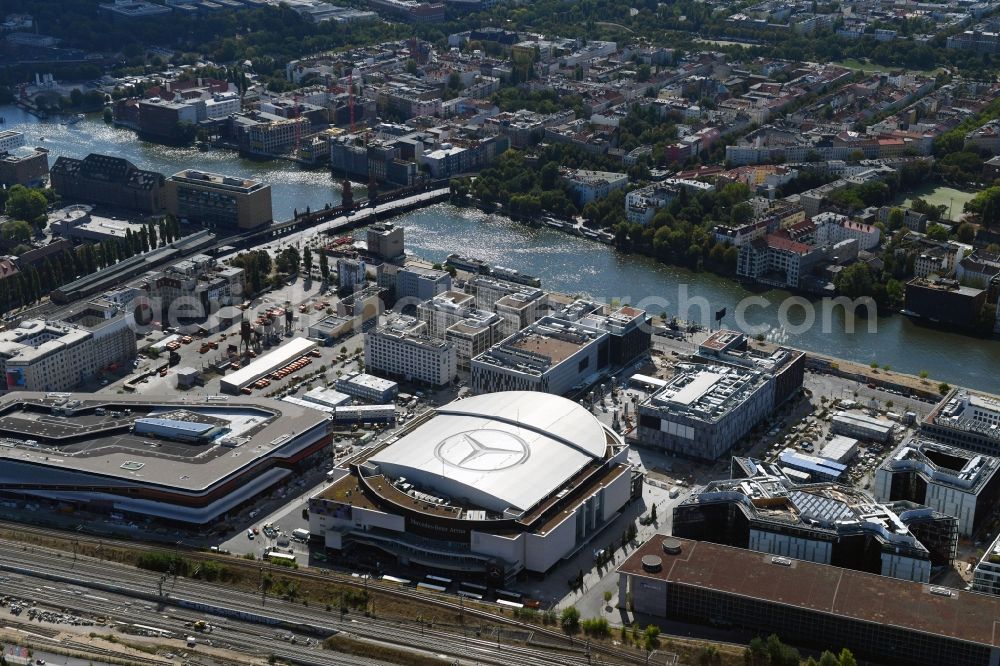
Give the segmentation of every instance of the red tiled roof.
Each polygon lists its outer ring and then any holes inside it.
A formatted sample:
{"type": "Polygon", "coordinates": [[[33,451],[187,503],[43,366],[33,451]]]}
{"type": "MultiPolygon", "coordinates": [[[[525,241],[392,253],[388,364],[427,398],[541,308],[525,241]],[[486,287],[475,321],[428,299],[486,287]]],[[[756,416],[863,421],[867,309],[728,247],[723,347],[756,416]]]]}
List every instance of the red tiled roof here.
{"type": "Polygon", "coordinates": [[[766,243],[769,248],[793,252],[799,254],[807,254],[813,249],[808,245],[794,241],[788,238],[773,234],[765,236],[766,243]]]}

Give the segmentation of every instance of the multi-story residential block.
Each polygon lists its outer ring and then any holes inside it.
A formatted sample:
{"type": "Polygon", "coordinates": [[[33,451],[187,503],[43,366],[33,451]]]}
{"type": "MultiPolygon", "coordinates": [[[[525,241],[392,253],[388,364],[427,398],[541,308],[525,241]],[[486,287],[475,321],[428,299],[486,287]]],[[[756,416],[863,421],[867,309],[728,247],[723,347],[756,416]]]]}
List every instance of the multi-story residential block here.
{"type": "Polygon", "coordinates": [[[115,363],[122,363],[136,357],[135,321],[132,313],[113,304],[99,299],[65,310],[58,318],[22,321],[16,328],[0,333],[0,378],[6,390],[35,391],[64,391],[74,388],[115,363]]]}
{"type": "Polygon", "coordinates": [[[812,221],[815,226],[814,237],[816,245],[834,245],[844,240],[852,239],[857,240],[861,250],[870,251],[878,247],[881,239],[881,230],[876,226],[853,221],[846,216],[830,212],[824,212],[813,217],[812,221]]]}
{"type": "Polygon", "coordinates": [[[802,277],[808,273],[823,257],[824,253],[820,250],[778,234],[769,234],[764,237],[743,245],[740,249],[737,266],[737,276],[749,278],[760,283],[778,287],[798,288],[802,277]]]}
{"type": "MultiPolygon", "coordinates": [[[[970,254],[961,258],[955,266],[955,277],[963,285],[987,289],[1000,277],[1000,255],[991,254],[985,251],[972,251],[969,247],[970,254]]],[[[957,250],[956,255],[961,255],[965,253],[965,247],[957,250]]]]}
{"type": "Polygon", "coordinates": [[[270,185],[251,179],[239,178],[192,170],[184,170],[166,179],[166,202],[168,211],[179,218],[214,228],[247,230],[261,227],[270,223],[273,217],[270,185]]]}
{"type": "Polygon", "coordinates": [[[628,175],[622,173],[586,170],[582,169],[565,169],[561,175],[564,181],[574,194],[578,206],[582,207],[589,203],[607,197],[612,191],[625,189],[628,183],[628,175]]]}
{"type": "Polygon", "coordinates": [[[645,225],[649,224],[658,211],[667,206],[677,195],[677,189],[657,184],[653,184],[648,186],[631,191],[626,194],[625,203],[626,217],[630,223],[645,225]]]}
{"type": "Polygon", "coordinates": [[[450,342],[428,336],[426,323],[410,316],[396,314],[385,325],[366,333],[364,341],[365,364],[367,368],[384,375],[435,386],[446,386],[455,379],[458,365],[456,350],[450,342]]]}
{"type": "Polygon", "coordinates": [[[958,34],[949,36],[946,43],[947,48],[951,49],[966,50],[973,51],[979,53],[995,53],[1000,52],[1000,33],[977,30],[968,30],[958,34]]]}

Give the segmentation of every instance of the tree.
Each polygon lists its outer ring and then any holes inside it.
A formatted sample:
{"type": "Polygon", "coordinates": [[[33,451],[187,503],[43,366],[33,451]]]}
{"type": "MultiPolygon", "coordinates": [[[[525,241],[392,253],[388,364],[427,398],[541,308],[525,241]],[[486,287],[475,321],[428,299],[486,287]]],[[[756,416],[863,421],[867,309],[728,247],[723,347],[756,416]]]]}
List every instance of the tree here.
{"type": "Polygon", "coordinates": [[[747,666],[767,666],[769,657],[766,644],[761,637],[754,637],[750,642],[744,653],[744,661],[747,666]]]}
{"type": "Polygon", "coordinates": [[[15,219],[4,223],[0,232],[0,236],[2,236],[3,240],[9,243],[26,243],[30,241],[32,234],[32,229],[28,222],[21,219],[15,219]]]}
{"type": "Polygon", "coordinates": [[[329,262],[325,251],[321,251],[319,261],[319,267],[321,276],[324,281],[329,279],[330,273],[329,262]]]}
{"type": "Polygon", "coordinates": [[[834,654],[829,651],[824,651],[821,655],[819,663],[819,666],[839,666],[839,659],[834,654]]]}
{"type": "Polygon", "coordinates": [[[801,660],[798,650],[781,642],[777,635],[773,634],[768,637],[766,644],[770,666],[799,666],[801,660]]]}
{"type": "Polygon", "coordinates": [[[942,225],[934,223],[928,226],[926,233],[927,238],[938,241],[946,241],[948,238],[948,233],[947,228],[942,225]]]}
{"type": "Polygon", "coordinates": [[[839,656],[839,666],[857,666],[857,662],[851,651],[847,648],[843,648],[839,656]]]}
{"type": "Polygon", "coordinates": [[[901,208],[895,207],[890,210],[888,218],[888,228],[894,231],[904,226],[905,220],[905,213],[901,208]]]}
{"type": "Polygon", "coordinates": [[[974,241],[976,234],[975,226],[965,221],[964,223],[960,224],[956,231],[956,236],[959,241],[963,243],[970,244],[974,241]]]}
{"type": "Polygon", "coordinates": [[[560,617],[560,624],[562,628],[566,633],[573,634],[579,632],[580,616],[579,610],[574,607],[576,606],[568,606],[562,610],[560,617]]]}
{"type": "Polygon", "coordinates": [[[307,275],[311,274],[311,271],[313,263],[313,257],[311,249],[307,246],[304,250],[303,255],[303,266],[305,271],[307,275]]]}
{"type": "Polygon", "coordinates": [[[8,192],[5,209],[7,215],[17,220],[22,220],[39,229],[43,228],[47,220],[46,210],[48,206],[48,201],[40,190],[27,188],[22,185],[14,185],[8,192]]]}
{"type": "Polygon", "coordinates": [[[643,633],[644,641],[644,649],[648,652],[658,649],[660,645],[659,637],[660,631],[659,627],[652,625],[648,625],[643,633]]]}
{"type": "Polygon", "coordinates": [[[835,279],[835,285],[837,292],[851,298],[858,298],[864,296],[871,296],[873,291],[874,283],[870,270],[867,264],[859,262],[848,267],[839,273],[835,279]]]}
{"type": "Polygon", "coordinates": [[[951,389],[950,385],[945,382],[941,382],[938,386],[939,393],[942,395],[946,395],[951,389]]]}

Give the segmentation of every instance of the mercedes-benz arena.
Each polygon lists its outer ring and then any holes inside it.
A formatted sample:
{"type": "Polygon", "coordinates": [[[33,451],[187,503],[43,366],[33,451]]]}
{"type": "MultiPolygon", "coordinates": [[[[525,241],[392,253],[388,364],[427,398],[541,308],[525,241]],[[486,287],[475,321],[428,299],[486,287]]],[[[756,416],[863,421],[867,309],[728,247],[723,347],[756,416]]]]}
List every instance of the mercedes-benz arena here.
{"type": "Polygon", "coordinates": [[[0,397],[0,496],[39,499],[100,513],[119,512],[199,526],[226,518],[227,512],[246,504],[328,453],[330,438],[327,419],[321,412],[282,402],[254,398],[217,396],[182,398],[143,396],[16,392],[0,397]]]}
{"type": "Polygon", "coordinates": [[[310,499],[310,531],[331,550],[347,550],[356,545],[375,548],[391,556],[399,565],[452,573],[461,578],[486,577],[496,585],[523,571],[546,572],[564,558],[578,552],[594,534],[616,517],[632,496],[632,476],[625,442],[578,404],[557,396],[535,392],[501,392],[465,398],[428,412],[381,445],[347,462],[341,478],[310,499]]]}

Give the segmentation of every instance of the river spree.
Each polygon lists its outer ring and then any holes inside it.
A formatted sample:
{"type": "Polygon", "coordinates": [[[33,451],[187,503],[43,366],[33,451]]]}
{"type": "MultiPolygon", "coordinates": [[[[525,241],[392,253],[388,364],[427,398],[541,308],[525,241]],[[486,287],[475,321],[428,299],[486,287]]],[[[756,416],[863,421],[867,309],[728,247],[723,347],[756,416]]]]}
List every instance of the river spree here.
{"type": "MultiPolygon", "coordinates": [[[[921,326],[903,316],[881,317],[873,322],[856,320],[854,333],[848,332],[840,308],[825,316],[821,305],[814,306],[816,320],[812,326],[804,326],[805,311],[799,304],[789,308],[791,294],[776,290],[751,292],[738,284],[711,274],[666,266],[644,257],[623,254],[603,244],[546,228],[532,228],[506,218],[441,203],[397,218],[395,222],[406,227],[407,251],[432,261],[442,261],[450,252],[458,252],[541,277],[546,289],[636,304],[650,310],[700,321],[721,307],[729,310],[723,324],[736,327],[736,306],[750,297],[758,299],[744,313],[745,324],[763,331],[768,338],[798,347],[866,363],[874,361],[900,371],[916,374],[925,369],[935,379],[995,392],[1000,391],[1000,342],[957,335],[921,326]]],[[[42,122],[13,107],[0,107],[0,116],[6,117],[6,128],[26,132],[28,144],[49,148],[51,165],[60,154],[81,158],[94,151],[123,157],[141,167],[169,175],[187,167],[258,179],[271,183],[275,219],[291,218],[293,210],[339,203],[339,187],[325,171],[309,171],[284,161],[260,162],[242,159],[228,151],[199,152],[195,149],[165,147],[138,141],[131,131],[107,127],[97,115],[71,126],[60,125],[57,120],[42,122]]]]}

